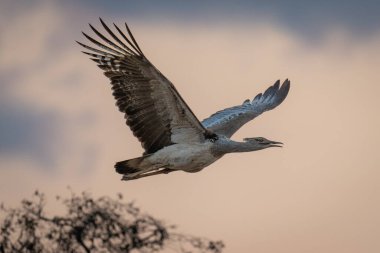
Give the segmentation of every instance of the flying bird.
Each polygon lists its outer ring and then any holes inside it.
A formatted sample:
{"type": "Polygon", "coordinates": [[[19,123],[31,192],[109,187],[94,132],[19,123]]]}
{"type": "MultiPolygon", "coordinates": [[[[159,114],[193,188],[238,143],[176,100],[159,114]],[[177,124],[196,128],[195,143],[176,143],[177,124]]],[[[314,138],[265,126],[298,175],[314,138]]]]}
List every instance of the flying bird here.
{"type": "Polygon", "coordinates": [[[281,85],[279,80],[264,92],[257,95],[251,100],[247,99],[242,104],[219,111],[200,122],[173,85],[146,57],[135,39],[126,23],[125,24],[126,34],[115,23],[113,31],[100,19],[107,36],[101,33],[90,24],[90,28],[97,35],[97,40],[82,31],[83,35],[94,45],[90,46],[77,41],[87,51],[82,51],[91,58],[110,80],[117,107],[125,115],[126,123],[141,143],[145,151],[141,157],[117,162],[115,166],[116,172],[123,175],[122,180],[131,180],[159,174],[166,174],[174,171],[197,172],[229,153],[256,151],[272,147],[282,147],[282,142],[272,141],[262,137],[246,138],[241,142],[230,139],[233,134],[245,124],[266,111],[273,109],[283,102],[287,95],[290,87],[290,82],[287,78],[281,85]]]}

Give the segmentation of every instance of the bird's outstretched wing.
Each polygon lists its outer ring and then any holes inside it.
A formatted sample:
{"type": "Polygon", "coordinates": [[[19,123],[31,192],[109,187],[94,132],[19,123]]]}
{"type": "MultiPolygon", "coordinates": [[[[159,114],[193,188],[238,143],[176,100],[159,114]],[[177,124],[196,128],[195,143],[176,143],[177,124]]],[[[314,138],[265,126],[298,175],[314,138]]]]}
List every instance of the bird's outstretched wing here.
{"type": "Polygon", "coordinates": [[[94,33],[100,38],[102,42],[98,41],[84,33],[83,34],[88,40],[98,47],[91,47],[79,42],[78,43],[90,52],[83,52],[91,57],[103,71],[105,75],[110,78],[114,97],[117,101],[116,104],[121,112],[125,113],[126,121],[133,133],[141,142],[146,154],[152,153],[166,146],[176,143],[203,142],[209,133],[202,125],[182,98],[171,82],[156,69],[144,55],[127,25],[125,24],[129,38],[124,34],[118,26],[114,25],[120,36],[118,36],[100,19],[101,23],[105,30],[112,39],[106,37],[92,26],[90,26],[94,33]]]}
{"type": "Polygon", "coordinates": [[[287,95],[290,87],[290,82],[287,78],[281,86],[279,79],[274,85],[269,87],[263,94],[258,94],[251,102],[248,98],[242,105],[232,107],[219,111],[207,118],[202,121],[203,126],[214,133],[223,135],[227,137],[230,137],[239,129],[245,124],[261,114],[266,111],[273,109],[283,102],[287,95]]]}

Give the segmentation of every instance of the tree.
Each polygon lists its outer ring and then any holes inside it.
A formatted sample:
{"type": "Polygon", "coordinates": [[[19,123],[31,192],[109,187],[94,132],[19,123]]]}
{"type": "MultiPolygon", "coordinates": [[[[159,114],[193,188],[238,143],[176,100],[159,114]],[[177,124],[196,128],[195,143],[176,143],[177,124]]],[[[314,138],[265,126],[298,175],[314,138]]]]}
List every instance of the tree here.
{"type": "Polygon", "coordinates": [[[166,225],[149,214],[145,214],[132,202],[124,202],[121,194],[116,198],[104,197],[94,198],[89,194],[85,192],[79,195],[72,193],[70,197],[65,198],[57,197],[57,200],[61,202],[67,211],[63,217],[58,215],[50,217],[45,214],[44,208],[46,203],[44,194],[37,191],[30,200],[24,199],[19,208],[8,208],[1,204],[0,210],[4,217],[0,223],[0,253],[7,253],[11,252],[24,253],[40,252],[45,253],[98,253],[159,252],[163,250],[173,252],[185,252],[220,253],[224,247],[223,241],[212,241],[204,238],[176,233],[175,226],[166,225]]]}

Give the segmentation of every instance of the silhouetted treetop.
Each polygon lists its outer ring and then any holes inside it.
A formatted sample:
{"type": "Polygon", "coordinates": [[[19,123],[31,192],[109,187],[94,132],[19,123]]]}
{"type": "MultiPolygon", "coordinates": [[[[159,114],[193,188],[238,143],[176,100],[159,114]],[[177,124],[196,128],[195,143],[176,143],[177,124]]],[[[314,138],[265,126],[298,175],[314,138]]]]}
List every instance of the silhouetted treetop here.
{"type": "Polygon", "coordinates": [[[0,224],[0,253],[16,252],[21,253],[62,253],[66,252],[77,253],[100,253],[159,252],[163,250],[167,252],[184,252],[220,253],[224,247],[223,241],[212,241],[204,238],[176,233],[175,226],[168,225],[148,214],[144,213],[132,202],[124,202],[121,194],[116,198],[104,197],[94,198],[89,194],[84,192],[79,195],[73,194],[67,198],[56,197],[61,202],[67,211],[65,215],[48,216],[44,210],[46,202],[44,194],[36,191],[33,198],[23,200],[19,208],[7,208],[2,204],[0,208],[3,218],[0,224]]]}

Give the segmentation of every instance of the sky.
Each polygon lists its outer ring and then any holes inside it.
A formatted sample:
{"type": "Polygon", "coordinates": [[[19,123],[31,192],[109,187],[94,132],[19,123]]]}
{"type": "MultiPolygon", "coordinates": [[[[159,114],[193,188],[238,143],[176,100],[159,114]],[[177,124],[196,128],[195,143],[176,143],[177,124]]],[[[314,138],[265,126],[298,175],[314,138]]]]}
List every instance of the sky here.
{"type": "Polygon", "coordinates": [[[171,224],[177,224],[182,232],[225,241],[225,252],[305,253],[332,252],[336,253],[379,252],[380,217],[379,150],[380,133],[378,69],[380,65],[380,21],[378,1],[186,1],[48,1],[43,0],[21,1],[2,0],[0,7],[0,201],[12,206],[38,189],[47,193],[52,213],[60,210],[54,203],[54,195],[68,193],[67,186],[76,192],[87,190],[95,196],[124,194],[127,199],[134,200],[141,208],[171,224]],[[191,174],[179,172],[123,183],[113,169],[114,162],[140,156],[143,150],[126,125],[122,114],[117,111],[108,80],[95,65],[81,51],[75,40],[86,42],[80,31],[91,33],[88,22],[101,29],[99,16],[109,23],[128,23],[145,54],[174,84],[200,120],[221,109],[239,104],[263,91],[278,79],[291,79],[291,89],[287,98],[278,108],[262,115],[242,128],[233,138],[239,140],[245,137],[261,136],[286,143],[282,149],[271,149],[250,153],[228,155],[199,173],[191,174]]]}

